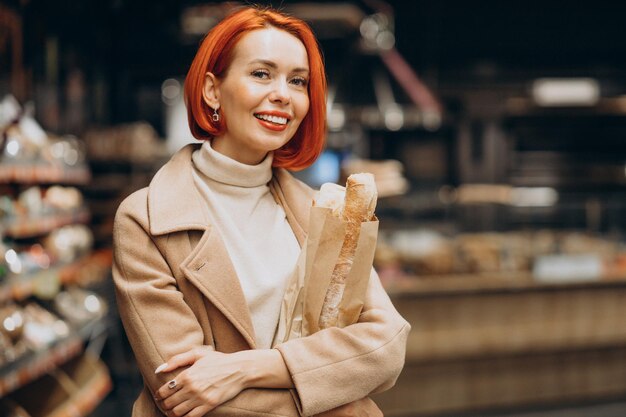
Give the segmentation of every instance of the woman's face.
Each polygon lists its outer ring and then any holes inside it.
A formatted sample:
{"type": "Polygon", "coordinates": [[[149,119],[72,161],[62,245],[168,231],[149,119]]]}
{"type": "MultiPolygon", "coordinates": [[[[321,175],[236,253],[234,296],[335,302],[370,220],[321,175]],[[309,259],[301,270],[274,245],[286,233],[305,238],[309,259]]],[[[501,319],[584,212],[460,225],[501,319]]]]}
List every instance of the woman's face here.
{"type": "Polygon", "coordinates": [[[243,36],[234,49],[234,56],[225,76],[215,80],[215,93],[220,106],[220,112],[226,120],[227,128],[223,135],[213,138],[212,147],[219,152],[240,162],[253,165],[262,161],[268,152],[278,149],[292,138],[309,109],[308,85],[309,75],[307,52],[302,42],[294,36],[282,30],[274,28],[267,28],[253,31],[243,36]]]}

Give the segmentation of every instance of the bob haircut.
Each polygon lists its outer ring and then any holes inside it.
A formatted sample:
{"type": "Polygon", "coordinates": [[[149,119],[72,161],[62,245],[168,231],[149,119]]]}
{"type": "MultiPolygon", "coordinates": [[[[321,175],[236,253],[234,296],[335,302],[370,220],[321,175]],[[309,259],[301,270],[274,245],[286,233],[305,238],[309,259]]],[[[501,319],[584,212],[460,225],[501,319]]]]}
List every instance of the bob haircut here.
{"type": "Polygon", "coordinates": [[[234,57],[234,49],[240,39],[246,34],[252,31],[272,27],[285,31],[293,35],[302,42],[307,52],[310,73],[308,82],[309,110],[293,137],[282,147],[274,151],[273,166],[285,168],[296,171],[310,166],[317,158],[323,150],[326,132],[326,80],[322,55],[317,41],[310,27],[300,19],[288,16],[271,9],[263,9],[255,7],[247,7],[230,14],[214,27],[203,40],[187,74],[184,87],[189,126],[194,137],[200,140],[206,140],[224,133],[227,128],[225,120],[214,122],[211,117],[212,109],[204,102],[202,94],[206,73],[210,72],[219,78],[225,74],[234,57]]]}

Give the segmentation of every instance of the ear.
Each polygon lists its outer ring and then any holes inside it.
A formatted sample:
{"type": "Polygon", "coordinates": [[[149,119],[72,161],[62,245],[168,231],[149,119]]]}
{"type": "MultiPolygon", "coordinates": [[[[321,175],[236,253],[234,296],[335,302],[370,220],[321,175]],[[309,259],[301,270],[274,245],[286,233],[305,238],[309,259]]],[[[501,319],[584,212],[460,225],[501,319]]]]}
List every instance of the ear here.
{"type": "Polygon", "coordinates": [[[205,75],[205,79],[203,88],[202,93],[204,102],[209,106],[214,109],[219,109],[220,106],[219,101],[219,81],[215,75],[208,71],[205,75]]]}

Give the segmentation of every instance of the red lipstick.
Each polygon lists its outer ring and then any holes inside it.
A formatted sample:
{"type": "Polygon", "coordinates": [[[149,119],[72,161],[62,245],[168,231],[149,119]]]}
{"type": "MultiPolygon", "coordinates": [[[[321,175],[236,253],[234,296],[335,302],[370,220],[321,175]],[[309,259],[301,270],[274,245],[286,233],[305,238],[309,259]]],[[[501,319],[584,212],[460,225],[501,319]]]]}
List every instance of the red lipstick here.
{"type": "Polygon", "coordinates": [[[260,115],[264,115],[284,118],[288,121],[284,124],[279,124],[269,121],[261,119],[256,117],[257,121],[264,127],[270,130],[278,132],[283,131],[287,128],[287,123],[291,120],[291,116],[287,113],[278,111],[264,111],[255,113],[255,116],[260,115]]]}

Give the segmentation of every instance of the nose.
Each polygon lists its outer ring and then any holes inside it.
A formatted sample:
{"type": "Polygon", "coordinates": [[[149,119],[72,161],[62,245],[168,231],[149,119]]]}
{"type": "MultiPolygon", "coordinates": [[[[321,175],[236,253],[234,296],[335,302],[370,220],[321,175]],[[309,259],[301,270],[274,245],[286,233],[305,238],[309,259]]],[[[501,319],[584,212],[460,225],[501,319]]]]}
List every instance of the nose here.
{"type": "Polygon", "coordinates": [[[289,86],[287,80],[276,80],[276,82],[272,84],[273,87],[271,93],[270,91],[269,100],[273,103],[277,103],[285,105],[290,103],[290,95],[289,86]]]}

